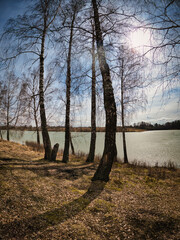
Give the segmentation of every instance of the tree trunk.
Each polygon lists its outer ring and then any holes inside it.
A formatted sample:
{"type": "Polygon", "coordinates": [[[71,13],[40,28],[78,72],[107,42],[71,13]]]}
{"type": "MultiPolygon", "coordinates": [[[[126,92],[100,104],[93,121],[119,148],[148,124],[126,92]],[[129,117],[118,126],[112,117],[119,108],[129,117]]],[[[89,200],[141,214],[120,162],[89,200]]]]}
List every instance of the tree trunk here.
{"type": "Polygon", "coordinates": [[[88,156],[86,162],[94,162],[95,151],[96,139],[96,80],[95,63],[95,39],[94,30],[94,26],[91,27],[93,27],[93,31],[92,48],[92,85],[91,102],[91,137],[90,148],[88,156]]]}
{"type": "Polygon", "coordinates": [[[9,123],[7,123],[7,140],[9,141],[10,140],[10,136],[9,123]]]}
{"type": "Polygon", "coordinates": [[[71,132],[70,133],[70,143],[71,147],[72,155],[76,155],[75,154],[74,146],[72,141],[71,132]]]}
{"type": "Polygon", "coordinates": [[[0,128],[0,133],[1,139],[3,139],[2,132],[0,128]]]}
{"type": "Polygon", "coordinates": [[[37,124],[36,128],[37,140],[37,144],[40,145],[40,141],[39,128],[37,124]]]}
{"type": "MultiPolygon", "coordinates": [[[[44,159],[51,160],[51,144],[48,131],[47,128],[46,120],[46,116],[44,102],[44,48],[46,31],[44,30],[42,38],[41,47],[40,64],[40,69],[39,86],[39,98],[40,109],[41,125],[43,141],[45,152],[45,154],[44,159]]],[[[43,28],[46,29],[46,28],[47,27],[43,28]]]]}
{"type": "Polygon", "coordinates": [[[122,129],[123,145],[124,159],[124,163],[128,163],[127,151],[126,144],[125,130],[124,121],[124,60],[122,57],[121,73],[121,115],[122,125],[122,129]]]}
{"type": "Polygon", "coordinates": [[[8,97],[7,110],[7,117],[6,121],[7,135],[7,140],[9,141],[10,140],[9,127],[9,110],[10,112],[9,107],[9,95],[8,97]]]}
{"type": "Polygon", "coordinates": [[[127,151],[126,144],[126,140],[124,126],[122,129],[123,142],[123,146],[124,158],[124,163],[128,163],[127,151]]]}
{"type": "Polygon", "coordinates": [[[34,105],[33,107],[34,113],[34,117],[36,129],[37,139],[37,144],[40,145],[40,141],[39,128],[38,124],[37,115],[36,104],[35,97],[33,97],[33,101],[34,105]]]}
{"type": "Polygon", "coordinates": [[[40,127],[36,126],[36,130],[37,140],[37,144],[40,145],[40,139],[39,128],[40,127]]]}
{"type": "Polygon", "coordinates": [[[99,64],[103,81],[104,98],[104,102],[106,117],[106,122],[105,143],[103,155],[97,170],[94,175],[91,181],[100,180],[107,182],[109,180],[109,176],[112,166],[113,163],[116,158],[117,154],[116,143],[116,124],[117,118],[116,111],[116,107],[113,90],[110,73],[109,67],[106,61],[105,51],[104,50],[103,43],[102,34],[100,26],[99,17],[96,0],[92,0],[93,7],[94,11],[94,16],[95,26],[96,36],[97,48],[99,64]]]}
{"type": "Polygon", "coordinates": [[[51,161],[56,161],[57,153],[58,153],[59,145],[60,144],[56,143],[53,148],[52,151],[51,157],[51,161]]]}
{"type": "Polygon", "coordinates": [[[72,19],[70,31],[69,48],[67,60],[67,69],[66,86],[66,112],[65,129],[65,142],[63,156],[62,162],[67,163],[69,160],[69,152],[70,134],[70,99],[71,81],[71,54],[72,46],[73,34],[73,30],[75,18],[75,11],[72,19]]]}

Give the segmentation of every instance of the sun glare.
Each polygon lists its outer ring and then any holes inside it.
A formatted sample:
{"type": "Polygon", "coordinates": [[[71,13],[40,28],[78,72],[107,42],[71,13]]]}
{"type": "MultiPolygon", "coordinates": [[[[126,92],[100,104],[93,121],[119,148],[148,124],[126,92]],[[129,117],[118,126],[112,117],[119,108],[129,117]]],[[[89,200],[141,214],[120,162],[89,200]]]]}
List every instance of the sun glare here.
{"type": "Polygon", "coordinates": [[[134,49],[140,50],[140,51],[149,46],[150,46],[150,32],[148,30],[144,31],[140,29],[139,29],[135,31],[130,34],[130,43],[131,47],[136,48],[134,49]]]}

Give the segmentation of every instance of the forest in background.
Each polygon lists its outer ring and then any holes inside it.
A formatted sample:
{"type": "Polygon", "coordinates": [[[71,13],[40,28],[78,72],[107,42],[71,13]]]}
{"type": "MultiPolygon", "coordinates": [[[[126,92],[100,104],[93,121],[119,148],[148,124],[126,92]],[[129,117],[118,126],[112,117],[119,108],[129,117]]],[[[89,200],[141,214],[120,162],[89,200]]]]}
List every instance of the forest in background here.
{"type": "MultiPolygon", "coordinates": [[[[137,132],[143,130],[170,130],[174,129],[176,130],[180,129],[180,120],[176,120],[171,122],[167,122],[164,124],[159,124],[157,123],[153,124],[146,122],[140,122],[136,124],[128,126],[125,126],[125,131],[128,132],[137,132]]],[[[36,128],[31,126],[26,126],[26,125],[24,126],[9,126],[9,129],[13,130],[28,131],[36,131],[36,128]]],[[[73,132],[91,132],[91,127],[70,127],[70,131],[73,132]]],[[[65,131],[65,127],[61,126],[47,126],[48,130],[51,131],[63,132],[65,131]]],[[[105,132],[105,127],[96,127],[96,132],[105,132]]],[[[122,126],[117,126],[116,132],[122,132],[122,126]]],[[[2,126],[1,125],[0,130],[6,130],[6,126],[2,126]]]]}

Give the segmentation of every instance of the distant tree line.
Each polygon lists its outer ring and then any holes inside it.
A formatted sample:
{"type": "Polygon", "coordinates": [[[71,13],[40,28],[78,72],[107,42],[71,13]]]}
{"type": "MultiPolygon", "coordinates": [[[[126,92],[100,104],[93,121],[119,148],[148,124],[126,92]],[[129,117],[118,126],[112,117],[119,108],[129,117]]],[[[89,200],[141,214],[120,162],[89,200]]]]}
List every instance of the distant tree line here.
{"type": "Polygon", "coordinates": [[[176,121],[168,122],[167,122],[163,124],[157,124],[159,123],[152,124],[147,122],[143,122],[143,121],[136,124],[134,124],[135,129],[136,128],[148,130],[165,130],[176,129],[180,129],[180,120],[174,120],[176,121]]]}

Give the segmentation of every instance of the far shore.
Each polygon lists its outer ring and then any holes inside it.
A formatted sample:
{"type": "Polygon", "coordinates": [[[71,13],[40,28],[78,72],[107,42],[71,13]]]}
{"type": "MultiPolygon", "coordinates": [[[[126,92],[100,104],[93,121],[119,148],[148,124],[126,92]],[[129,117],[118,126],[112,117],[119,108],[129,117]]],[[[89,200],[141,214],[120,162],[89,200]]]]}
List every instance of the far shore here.
{"type": "MultiPolygon", "coordinates": [[[[71,132],[91,132],[91,127],[71,127],[71,132]]],[[[10,130],[29,131],[36,131],[36,128],[34,127],[27,127],[21,126],[19,127],[11,127],[10,130]]],[[[138,132],[147,131],[146,129],[142,129],[130,127],[125,127],[125,132],[138,132]]],[[[65,127],[48,127],[48,131],[59,132],[65,132],[65,127]]],[[[97,127],[96,130],[96,132],[105,132],[105,127],[97,127]]],[[[122,132],[122,127],[117,126],[119,127],[117,127],[117,132],[122,132]]],[[[6,130],[6,128],[4,127],[2,127],[1,130],[6,130]]],[[[41,130],[39,127],[39,131],[41,130]]]]}
{"type": "MultiPolygon", "coordinates": [[[[169,130],[180,130],[180,129],[172,128],[163,129],[165,128],[159,129],[147,129],[143,128],[129,127],[125,127],[125,132],[137,132],[152,131],[169,130]]],[[[18,126],[14,127],[10,127],[9,130],[26,131],[36,131],[36,129],[35,127],[23,126],[18,126]]],[[[91,132],[91,127],[71,127],[70,130],[72,132],[91,132]]],[[[65,132],[65,127],[57,126],[59,127],[52,126],[48,126],[48,131],[53,132],[65,132]]],[[[105,127],[96,127],[96,132],[105,132],[105,127]]],[[[121,126],[117,126],[117,131],[115,132],[122,132],[122,128],[121,126]]],[[[4,126],[0,128],[0,132],[2,130],[8,130],[4,126]]],[[[39,131],[41,131],[41,129],[39,126],[39,131]]]]}

